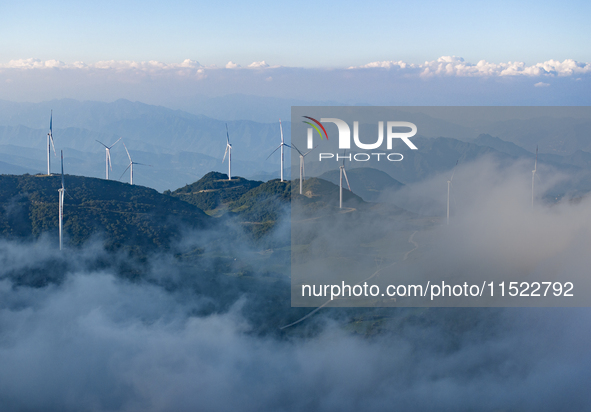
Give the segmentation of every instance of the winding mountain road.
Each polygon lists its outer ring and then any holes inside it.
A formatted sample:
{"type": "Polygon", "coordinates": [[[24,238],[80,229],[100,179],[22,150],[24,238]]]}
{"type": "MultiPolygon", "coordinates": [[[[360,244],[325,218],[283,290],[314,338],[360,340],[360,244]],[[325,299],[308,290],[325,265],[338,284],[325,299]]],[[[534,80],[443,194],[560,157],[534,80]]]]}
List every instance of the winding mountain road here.
{"type": "MultiPolygon", "coordinates": [[[[328,305],[328,304],[334,300],[328,300],[323,304],[316,308],[309,313],[303,317],[287,325],[280,327],[280,331],[281,330],[288,328],[302,322],[317,312],[322,308],[328,305]]],[[[414,248],[406,252],[403,258],[403,262],[407,259],[409,254],[416,250],[419,246],[417,242],[413,239],[415,235],[418,231],[414,231],[409,237],[408,242],[414,245],[414,248]]],[[[381,271],[392,266],[398,262],[391,263],[391,264],[377,270],[369,277],[358,282],[354,285],[358,285],[371,279],[378,275],[381,271]]],[[[333,299],[337,300],[338,298],[333,299]]]]}

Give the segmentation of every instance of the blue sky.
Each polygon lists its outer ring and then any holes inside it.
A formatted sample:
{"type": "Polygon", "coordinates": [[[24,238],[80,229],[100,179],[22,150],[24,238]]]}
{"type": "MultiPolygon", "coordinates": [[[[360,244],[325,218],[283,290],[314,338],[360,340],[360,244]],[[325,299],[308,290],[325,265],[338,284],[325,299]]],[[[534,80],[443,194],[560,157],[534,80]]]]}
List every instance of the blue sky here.
{"type": "Polygon", "coordinates": [[[97,2],[61,1],[54,2],[40,1],[5,2],[0,7],[0,63],[15,59],[34,58],[44,60],[55,59],[71,63],[76,61],[93,62],[104,60],[155,60],[170,63],[191,59],[206,65],[224,66],[230,60],[242,65],[263,60],[270,64],[297,67],[345,67],[383,60],[401,60],[413,63],[420,63],[446,55],[456,55],[474,63],[482,59],[493,62],[521,61],[532,64],[554,59],[558,60],[571,59],[584,62],[591,62],[591,51],[586,40],[591,38],[591,26],[587,23],[591,12],[591,2],[576,1],[556,3],[526,1],[520,2],[417,1],[413,2],[359,1],[321,2],[313,1],[291,2],[199,2],[109,1],[97,2]]]}

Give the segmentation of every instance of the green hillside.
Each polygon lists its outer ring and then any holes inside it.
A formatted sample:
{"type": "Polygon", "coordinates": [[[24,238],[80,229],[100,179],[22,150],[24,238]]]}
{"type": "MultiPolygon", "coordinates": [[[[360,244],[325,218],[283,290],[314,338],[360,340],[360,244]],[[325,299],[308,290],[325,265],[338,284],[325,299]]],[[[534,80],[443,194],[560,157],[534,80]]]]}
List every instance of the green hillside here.
{"type": "MultiPolygon", "coordinates": [[[[309,212],[318,211],[324,208],[324,212],[335,211],[339,206],[340,191],[339,186],[321,178],[311,178],[304,181],[302,195],[299,195],[299,178],[294,184],[296,192],[294,194],[293,201],[304,210],[309,212]]],[[[362,198],[357,195],[345,187],[343,189],[343,207],[363,207],[365,203],[362,198]]]]}
{"type": "Polygon", "coordinates": [[[287,181],[281,182],[278,178],[261,184],[255,188],[247,192],[238,199],[228,205],[229,210],[238,215],[238,217],[243,223],[245,228],[257,238],[261,237],[274,227],[276,222],[284,212],[289,212],[289,203],[291,199],[291,182],[287,181]]]}
{"type": "MultiPolygon", "coordinates": [[[[150,188],[102,179],[65,175],[66,194],[64,212],[64,243],[68,248],[83,244],[94,236],[103,239],[106,249],[113,250],[123,247],[143,253],[153,248],[168,248],[175,239],[179,239],[186,229],[200,229],[227,220],[208,216],[198,205],[207,210],[213,215],[236,219],[253,240],[260,239],[274,228],[281,218],[290,215],[292,200],[300,210],[313,215],[331,215],[339,212],[339,186],[322,179],[312,178],[304,181],[304,195],[299,195],[299,181],[294,182],[298,192],[292,193],[292,182],[276,179],[263,183],[237,177],[228,182],[226,174],[211,172],[198,181],[172,192],[162,194],[150,188]]],[[[61,186],[61,176],[27,175],[1,175],[0,180],[0,236],[11,239],[34,239],[44,235],[54,239],[57,245],[58,229],[58,190],[61,186]]],[[[360,210],[367,208],[367,204],[353,192],[343,190],[343,207],[360,210]]]]}
{"type": "MultiPolygon", "coordinates": [[[[183,228],[204,228],[212,221],[202,210],[177,198],[161,194],[155,190],[145,187],[100,179],[65,175],[65,184],[67,192],[64,209],[64,233],[65,245],[72,246],[79,245],[96,235],[103,235],[107,249],[114,249],[125,246],[138,250],[144,250],[156,247],[168,247],[171,241],[179,237],[183,228]]],[[[0,180],[0,235],[8,238],[31,239],[47,234],[57,240],[58,232],[58,189],[61,185],[61,176],[23,175],[1,175],[0,180]]]]}
{"type": "Polygon", "coordinates": [[[257,187],[263,183],[259,181],[253,181],[239,177],[233,177],[232,180],[228,180],[228,175],[216,172],[210,172],[196,182],[178,189],[172,192],[166,190],[165,194],[169,194],[194,205],[205,211],[212,213],[217,209],[226,204],[237,200],[248,191],[257,187]]]}

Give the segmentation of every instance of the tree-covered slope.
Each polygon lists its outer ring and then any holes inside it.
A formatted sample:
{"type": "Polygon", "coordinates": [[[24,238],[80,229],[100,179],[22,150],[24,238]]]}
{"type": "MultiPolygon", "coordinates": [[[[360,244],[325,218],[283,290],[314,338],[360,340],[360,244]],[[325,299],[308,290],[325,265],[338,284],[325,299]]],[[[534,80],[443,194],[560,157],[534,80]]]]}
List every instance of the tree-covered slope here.
{"type": "Polygon", "coordinates": [[[263,183],[259,181],[253,181],[239,177],[233,177],[232,180],[228,180],[228,175],[217,172],[210,172],[196,182],[178,189],[172,192],[164,192],[192,204],[205,211],[211,211],[223,205],[237,200],[248,191],[257,187],[263,183]]]}
{"type": "MultiPolygon", "coordinates": [[[[126,245],[136,249],[144,249],[154,247],[167,247],[173,239],[178,238],[184,228],[202,228],[208,225],[211,219],[200,209],[177,198],[164,195],[151,188],[100,179],[65,175],[66,193],[64,211],[64,234],[65,244],[70,246],[79,245],[95,235],[103,235],[107,248],[116,248],[126,245]]],[[[58,229],[58,190],[61,186],[61,176],[23,175],[1,175],[0,180],[0,235],[10,238],[30,239],[46,234],[57,239],[58,229]]]]}

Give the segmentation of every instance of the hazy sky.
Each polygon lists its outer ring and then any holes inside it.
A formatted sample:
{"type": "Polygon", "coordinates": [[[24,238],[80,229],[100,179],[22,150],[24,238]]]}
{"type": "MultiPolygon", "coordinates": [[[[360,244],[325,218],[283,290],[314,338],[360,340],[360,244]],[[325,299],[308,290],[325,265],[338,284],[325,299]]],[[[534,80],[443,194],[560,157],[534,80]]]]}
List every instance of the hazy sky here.
{"type": "Polygon", "coordinates": [[[591,38],[591,28],[585,19],[591,14],[591,3],[579,1],[562,2],[558,8],[541,2],[453,2],[419,1],[402,3],[386,2],[312,2],[282,3],[206,2],[104,1],[91,3],[68,1],[53,2],[29,1],[0,4],[0,100],[39,102],[59,98],[107,101],[123,98],[201,113],[203,104],[194,102],[200,96],[215,97],[238,94],[343,104],[416,105],[586,105],[591,103],[591,51],[585,39],[591,38]]]}
{"type": "Polygon", "coordinates": [[[230,60],[243,66],[263,60],[270,64],[297,67],[344,67],[385,60],[402,60],[412,63],[420,63],[446,55],[456,55],[475,63],[482,59],[495,63],[518,61],[533,64],[553,59],[559,60],[572,59],[582,62],[591,61],[591,51],[584,40],[591,37],[591,28],[587,19],[591,12],[591,3],[582,1],[566,1],[559,4],[534,1],[511,2],[425,1],[401,2],[379,1],[307,1],[284,3],[280,2],[196,1],[118,1],[82,2],[65,0],[52,2],[40,1],[4,2],[0,7],[0,64],[16,59],[34,58],[44,60],[56,59],[68,63],[79,61],[90,63],[105,60],[161,61],[168,63],[179,63],[186,59],[199,61],[203,65],[225,66],[230,60]]]}

